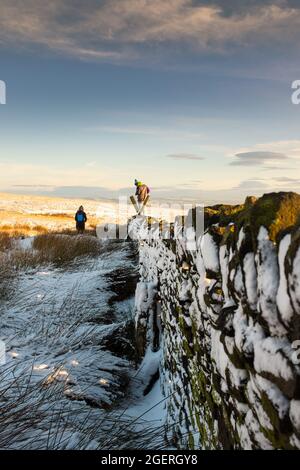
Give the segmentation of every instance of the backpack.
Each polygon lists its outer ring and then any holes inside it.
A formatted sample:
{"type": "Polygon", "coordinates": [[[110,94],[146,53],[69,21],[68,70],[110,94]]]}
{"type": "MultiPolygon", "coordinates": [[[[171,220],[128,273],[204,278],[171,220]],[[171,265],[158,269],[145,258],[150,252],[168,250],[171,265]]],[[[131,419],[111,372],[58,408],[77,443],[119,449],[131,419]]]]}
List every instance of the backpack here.
{"type": "Polygon", "coordinates": [[[81,223],[84,222],[85,218],[83,213],[81,212],[80,211],[77,215],[77,222],[81,223]]]}

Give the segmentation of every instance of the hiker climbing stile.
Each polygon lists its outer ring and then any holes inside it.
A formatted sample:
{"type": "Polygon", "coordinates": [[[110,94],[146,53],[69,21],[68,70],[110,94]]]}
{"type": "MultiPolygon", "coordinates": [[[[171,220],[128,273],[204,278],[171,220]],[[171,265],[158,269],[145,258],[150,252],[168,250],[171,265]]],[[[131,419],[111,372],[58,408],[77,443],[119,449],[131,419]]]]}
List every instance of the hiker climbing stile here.
{"type": "Polygon", "coordinates": [[[83,207],[81,205],[76,213],[75,218],[76,224],[76,228],[79,234],[83,234],[85,230],[85,224],[87,221],[87,217],[83,207]]]}
{"type": "Polygon", "coordinates": [[[150,189],[147,185],[135,179],[134,183],[136,187],[136,191],[135,196],[136,194],[138,204],[139,214],[143,214],[145,206],[146,203],[149,198],[150,189]]]}

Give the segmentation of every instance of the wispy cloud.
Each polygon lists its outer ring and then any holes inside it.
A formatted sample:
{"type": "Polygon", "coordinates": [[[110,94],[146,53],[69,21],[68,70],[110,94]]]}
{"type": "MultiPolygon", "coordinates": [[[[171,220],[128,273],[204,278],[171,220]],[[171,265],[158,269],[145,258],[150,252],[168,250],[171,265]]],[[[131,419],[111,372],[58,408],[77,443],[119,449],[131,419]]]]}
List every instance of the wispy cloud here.
{"type": "Polygon", "coordinates": [[[266,189],[268,188],[268,184],[263,181],[259,179],[250,179],[242,181],[237,186],[232,189],[237,190],[249,190],[254,191],[266,189]]]}
{"type": "Polygon", "coordinates": [[[276,182],[298,187],[300,186],[300,178],[292,178],[284,176],[279,176],[281,177],[273,177],[272,180],[276,182]]]}
{"type": "Polygon", "coordinates": [[[278,166],[272,165],[267,165],[269,166],[264,166],[263,169],[265,171],[276,171],[295,170],[296,168],[297,167],[291,166],[286,166],[276,165],[278,166]]]}
{"type": "Polygon", "coordinates": [[[235,154],[233,159],[229,152],[228,156],[232,159],[229,163],[230,166],[245,167],[257,166],[264,171],[293,170],[300,166],[300,140],[283,140],[281,141],[276,141],[257,144],[251,148],[247,148],[241,149],[235,154]]]}
{"type": "MultiPolygon", "coordinates": [[[[0,188],[5,189],[12,187],[39,187],[48,188],[60,186],[81,186],[83,181],[90,186],[98,186],[107,184],[107,174],[109,174],[113,182],[113,187],[117,187],[123,179],[124,175],[120,176],[119,170],[113,166],[101,165],[101,172],[96,171],[93,166],[75,166],[70,167],[67,165],[62,166],[56,165],[55,167],[45,164],[38,164],[11,162],[0,162],[0,188]]],[[[129,180],[130,171],[128,169],[128,174],[124,177],[129,180]]]]}
{"type": "Polygon", "coordinates": [[[166,155],[166,157],[175,160],[187,160],[196,161],[200,161],[205,159],[204,157],[186,153],[180,153],[178,154],[172,154],[166,155]]]}
{"type": "Polygon", "coordinates": [[[251,152],[247,152],[237,153],[235,156],[235,160],[229,163],[229,165],[234,166],[256,166],[263,165],[267,162],[280,162],[288,159],[288,156],[282,153],[273,152],[265,151],[253,151],[251,152]]]}
{"type": "Polygon", "coordinates": [[[16,184],[11,186],[14,188],[29,188],[34,189],[49,188],[53,188],[56,186],[44,184],[16,184]]]}
{"type": "Polygon", "coordinates": [[[121,127],[115,126],[97,126],[86,130],[102,132],[104,133],[121,134],[153,135],[161,134],[163,131],[160,129],[144,127],[125,127],[119,126],[121,127]]]}
{"type": "Polygon", "coordinates": [[[112,134],[137,135],[154,136],[178,138],[187,138],[198,139],[202,137],[201,133],[184,130],[180,130],[172,128],[154,127],[131,126],[111,126],[101,125],[99,126],[92,127],[85,129],[86,131],[97,132],[112,134]]]}
{"type": "Polygon", "coordinates": [[[300,140],[293,139],[295,140],[284,140],[260,143],[256,145],[255,144],[255,149],[259,150],[272,151],[282,152],[292,156],[293,155],[297,157],[300,157],[300,140]]]}
{"type": "Polygon", "coordinates": [[[242,181],[236,186],[229,190],[233,190],[241,192],[248,191],[248,194],[250,191],[260,195],[262,191],[285,191],[298,190],[300,187],[300,178],[296,178],[283,176],[267,178],[266,179],[260,178],[251,178],[242,181]]]}

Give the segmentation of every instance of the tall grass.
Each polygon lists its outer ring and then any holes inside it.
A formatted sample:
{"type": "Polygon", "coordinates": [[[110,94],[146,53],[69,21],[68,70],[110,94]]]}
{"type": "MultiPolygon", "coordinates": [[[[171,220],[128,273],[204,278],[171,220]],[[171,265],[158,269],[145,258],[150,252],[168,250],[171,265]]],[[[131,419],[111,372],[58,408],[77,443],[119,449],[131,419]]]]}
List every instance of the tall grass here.
{"type": "Polygon", "coordinates": [[[12,248],[13,244],[13,240],[11,236],[9,236],[9,234],[1,232],[0,233],[0,252],[4,252],[12,248]]]}
{"type": "Polygon", "coordinates": [[[10,293],[12,288],[12,284],[15,278],[15,270],[9,261],[7,253],[13,248],[14,244],[14,240],[8,234],[0,232],[0,299],[6,297],[10,293]]]}
{"type": "Polygon", "coordinates": [[[12,238],[24,237],[29,236],[35,236],[35,235],[48,233],[49,231],[46,227],[38,224],[36,225],[32,225],[24,223],[23,224],[19,223],[17,224],[4,224],[0,226],[1,233],[9,236],[12,238]]]}
{"type": "Polygon", "coordinates": [[[88,235],[82,236],[78,236],[76,232],[57,234],[59,233],[50,233],[37,235],[33,240],[32,247],[27,249],[21,248],[16,240],[22,237],[17,232],[14,237],[12,233],[0,232],[0,299],[10,295],[17,279],[18,275],[22,270],[35,269],[42,265],[51,264],[58,267],[65,267],[80,258],[85,257],[95,258],[100,254],[101,248],[99,240],[94,236],[88,235]]]}
{"type": "Polygon", "coordinates": [[[8,258],[6,254],[0,252],[0,300],[9,297],[14,288],[17,275],[15,268],[9,263],[8,258]]]}
{"type": "Polygon", "coordinates": [[[100,243],[95,237],[87,236],[75,236],[51,234],[44,235],[40,235],[35,238],[33,242],[33,249],[37,251],[42,262],[46,262],[58,264],[63,264],[68,263],[77,258],[85,256],[96,257],[100,252],[100,243]]]}
{"type": "MultiPolygon", "coordinates": [[[[163,429],[149,422],[149,426],[143,425],[143,434],[137,424],[137,419],[128,417],[123,413],[114,411],[113,405],[124,399],[127,385],[131,375],[128,368],[130,363],[119,358],[114,362],[109,362],[102,350],[104,341],[98,324],[93,323],[94,311],[88,310],[88,299],[83,298],[78,285],[73,286],[67,291],[64,299],[58,298],[56,291],[48,292],[43,302],[42,310],[36,310],[35,285],[31,289],[21,290],[11,301],[15,312],[19,312],[16,322],[16,336],[13,331],[7,343],[8,352],[13,344],[17,344],[20,334],[26,354],[21,350],[18,358],[11,359],[6,366],[0,368],[0,448],[5,449],[95,449],[142,448],[156,442],[161,442],[163,429]],[[93,401],[90,394],[103,373],[108,379],[108,385],[104,392],[103,398],[93,401]],[[44,374],[35,371],[35,362],[49,364],[49,370],[44,374]],[[70,365],[70,359],[76,357],[79,362],[74,371],[70,365]],[[68,371],[68,375],[59,375],[59,371],[68,371]],[[30,317],[26,318],[26,312],[33,312],[30,317]],[[90,374],[90,380],[85,379],[86,374],[90,374]],[[77,383],[81,387],[79,392],[76,387],[77,383]]],[[[118,335],[114,334],[114,341],[119,342],[118,335]]],[[[112,336],[109,328],[106,334],[112,336]]]]}
{"type": "Polygon", "coordinates": [[[36,236],[33,240],[32,248],[22,249],[15,243],[13,238],[6,234],[1,234],[0,239],[0,251],[3,255],[0,264],[0,269],[5,271],[9,265],[18,271],[22,269],[33,268],[46,264],[65,265],[81,257],[95,257],[99,255],[101,249],[99,241],[96,237],[88,236],[72,236],[65,234],[44,234],[36,236]]]}
{"type": "Polygon", "coordinates": [[[101,450],[136,449],[160,449],[166,445],[164,425],[152,422],[147,423],[144,418],[144,413],[138,417],[132,418],[123,413],[89,406],[83,401],[71,401],[66,398],[68,387],[68,380],[52,381],[51,374],[38,382],[32,381],[33,371],[33,365],[24,365],[21,374],[14,363],[11,367],[0,373],[0,382],[7,383],[8,376],[14,377],[7,386],[0,389],[0,403],[1,407],[0,420],[0,449],[17,449],[52,450],[71,449],[82,450],[91,448],[101,450]]]}

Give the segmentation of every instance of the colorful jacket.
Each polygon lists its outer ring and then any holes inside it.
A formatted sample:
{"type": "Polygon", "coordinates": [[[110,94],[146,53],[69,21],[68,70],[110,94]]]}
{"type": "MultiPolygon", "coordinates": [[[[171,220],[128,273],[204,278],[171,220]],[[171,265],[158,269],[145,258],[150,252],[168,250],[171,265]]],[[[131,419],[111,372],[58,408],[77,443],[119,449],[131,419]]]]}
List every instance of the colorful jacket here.
{"type": "Polygon", "coordinates": [[[144,202],[146,198],[150,192],[150,190],[147,185],[144,184],[140,182],[138,182],[136,191],[136,195],[138,200],[138,202],[144,202]]]}

